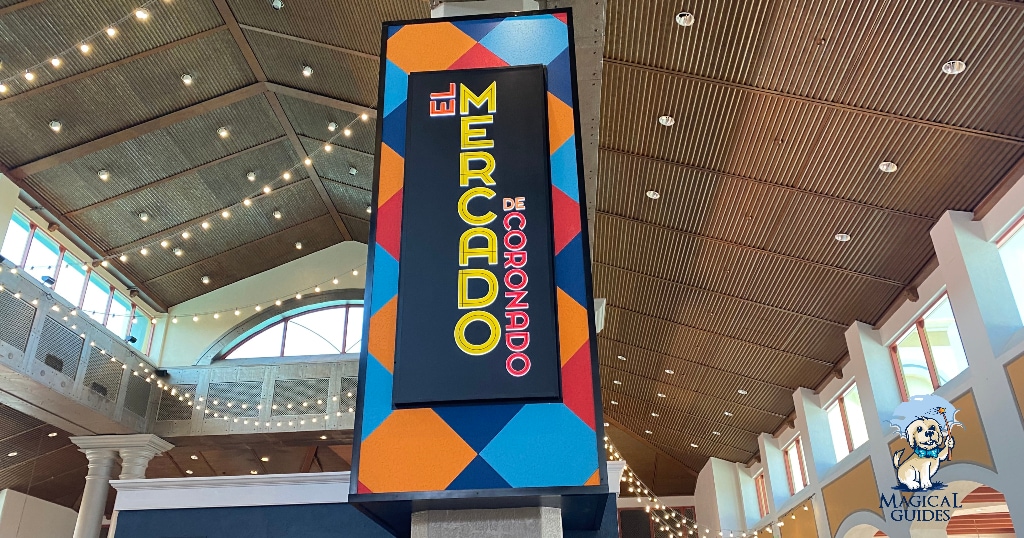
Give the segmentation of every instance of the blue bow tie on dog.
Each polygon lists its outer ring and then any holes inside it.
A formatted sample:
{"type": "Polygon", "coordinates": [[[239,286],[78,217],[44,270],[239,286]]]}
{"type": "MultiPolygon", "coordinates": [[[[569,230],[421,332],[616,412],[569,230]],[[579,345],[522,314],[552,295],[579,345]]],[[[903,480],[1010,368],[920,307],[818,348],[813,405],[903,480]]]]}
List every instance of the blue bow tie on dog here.
{"type": "Polygon", "coordinates": [[[924,458],[934,458],[938,457],[940,451],[939,447],[931,449],[924,449],[916,446],[913,450],[917,456],[924,458]]]}

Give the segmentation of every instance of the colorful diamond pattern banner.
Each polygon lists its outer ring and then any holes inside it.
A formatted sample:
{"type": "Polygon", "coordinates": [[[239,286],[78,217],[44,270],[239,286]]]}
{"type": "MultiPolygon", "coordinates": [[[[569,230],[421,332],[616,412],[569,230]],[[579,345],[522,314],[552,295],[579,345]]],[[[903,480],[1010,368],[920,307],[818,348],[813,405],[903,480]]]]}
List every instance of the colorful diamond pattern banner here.
{"type": "Polygon", "coordinates": [[[601,485],[601,442],[595,407],[596,393],[590,322],[587,309],[586,247],[581,224],[581,172],[578,168],[576,123],[567,12],[551,12],[492,19],[420,22],[388,26],[384,72],[380,157],[372,257],[369,330],[362,368],[364,379],[359,410],[361,427],[353,490],[357,493],[384,493],[478,489],[601,485]],[[563,403],[501,404],[446,406],[433,409],[392,409],[392,397],[401,229],[408,74],[415,72],[523,65],[547,65],[549,139],[555,235],[555,267],[563,403]]]}

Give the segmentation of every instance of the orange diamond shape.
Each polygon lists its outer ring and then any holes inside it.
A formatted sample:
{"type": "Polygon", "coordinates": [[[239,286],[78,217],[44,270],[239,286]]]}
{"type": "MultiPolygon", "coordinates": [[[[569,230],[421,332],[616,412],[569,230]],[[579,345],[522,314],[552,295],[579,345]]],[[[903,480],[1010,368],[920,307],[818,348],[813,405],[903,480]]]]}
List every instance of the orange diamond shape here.
{"type": "Polygon", "coordinates": [[[358,475],[359,481],[375,493],[444,490],[465,468],[476,456],[476,452],[431,409],[407,409],[393,412],[361,445],[358,475]]]}
{"type": "Polygon", "coordinates": [[[562,290],[558,288],[557,295],[558,325],[561,365],[565,365],[589,338],[589,321],[586,309],[579,305],[575,300],[562,290]]]}
{"type": "Polygon", "coordinates": [[[435,23],[413,24],[405,26],[387,40],[387,58],[406,73],[445,70],[459,59],[476,44],[475,40],[468,36],[448,21],[435,23]]]}
{"type": "Polygon", "coordinates": [[[396,333],[397,307],[397,297],[394,297],[372,316],[370,320],[370,336],[368,342],[368,352],[382,364],[388,371],[393,373],[394,367],[394,357],[396,333]]]}

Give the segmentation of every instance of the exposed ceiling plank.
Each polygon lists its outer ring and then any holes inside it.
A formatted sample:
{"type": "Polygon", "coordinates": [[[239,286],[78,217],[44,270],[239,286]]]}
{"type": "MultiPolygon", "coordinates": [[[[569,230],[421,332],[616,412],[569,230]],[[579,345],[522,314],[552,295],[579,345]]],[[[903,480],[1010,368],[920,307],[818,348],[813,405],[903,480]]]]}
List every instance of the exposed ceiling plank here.
{"type": "Polygon", "coordinates": [[[1024,157],[1014,165],[1014,166],[996,185],[982,200],[974,209],[974,213],[973,220],[978,221],[985,217],[1013,186],[1017,184],[1024,175],[1024,157]]]}
{"type": "Polygon", "coordinates": [[[754,342],[750,340],[746,340],[718,332],[712,331],[662,318],[622,307],[622,306],[609,304],[607,306],[642,317],[663,322],[686,330],[693,331],[715,336],[716,337],[769,350],[821,366],[834,367],[835,363],[777,348],[754,342]]]}
{"type": "Polygon", "coordinates": [[[314,462],[318,447],[314,445],[307,448],[300,469],[300,473],[309,473],[314,462]]]}
{"type": "Polygon", "coordinates": [[[82,213],[114,202],[128,197],[138,193],[198,172],[204,169],[209,168],[243,155],[255,152],[284,140],[286,136],[281,136],[257,145],[203,164],[185,171],[171,175],[141,186],[72,211],[68,212],[65,216],[72,217],[82,213]]]}
{"type": "MultiPolygon", "coordinates": [[[[677,409],[665,406],[652,406],[655,407],[664,407],[666,411],[682,415],[696,419],[702,422],[707,422],[722,427],[723,430],[730,430],[740,432],[755,438],[759,436],[761,432],[748,430],[731,425],[707,419],[698,415],[684,412],[677,409]]],[[[639,416],[624,411],[621,409],[617,408],[607,410],[621,417],[626,417],[640,421],[649,421],[651,417],[647,415],[639,416]]],[[[711,442],[723,447],[741,451],[750,454],[750,450],[714,440],[709,438],[706,442],[711,442]]],[[[665,427],[665,429],[682,434],[687,434],[680,429],[671,427],[665,427]]],[[[623,401],[629,398],[636,400],[636,398],[624,393],[615,393],[625,397],[623,401]]],[[[677,425],[684,425],[680,424],[671,423],[677,425]]]]}
{"type": "Polygon", "coordinates": [[[51,83],[35,87],[28,90],[3,99],[0,103],[7,105],[33,96],[101,73],[128,63],[201,39],[226,29],[224,24],[199,33],[123,58],[65,78],[59,79],[51,83]]]}
{"type": "Polygon", "coordinates": [[[255,83],[230,92],[125,129],[23,165],[10,170],[8,177],[15,176],[22,179],[32,175],[140,137],[147,134],[231,105],[259,94],[265,91],[265,86],[260,83],[255,83]]]}
{"type": "Polygon", "coordinates": [[[764,308],[785,314],[797,316],[819,323],[831,325],[845,331],[848,327],[848,325],[824,318],[814,316],[800,312],[786,309],[740,297],[719,292],[654,276],[638,273],[628,269],[624,269],[607,263],[596,261],[592,261],[592,266],[599,266],[621,271],[634,273],[648,279],[655,280],[672,285],[695,290],[719,297],[740,302],[761,308],[764,308]]]}
{"type": "Polygon", "coordinates": [[[615,149],[602,146],[599,151],[656,162],[675,167],[716,175],[723,178],[732,179],[752,184],[763,185],[777,190],[790,192],[830,201],[864,208],[884,213],[922,220],[929,222],[937,222],[936,218],[870,204],[858,201],[802,189],[777,183],[729,173],[684,163],[648,156],[642,154],[615,149]]]}
{"type": "MultiPolygon", "coordinates": [[[[35,204],[50,215],[49,221],[58,223],[70,232],[72,238],[77,238],[87,255],[95,259],[104,259],[107,255],[94,240],[68,218],[64,216],[34,188],[25,180],[25,176],[18,174],[15,170],[7,171],[0,167],[0,171],[25,193],[32,202],[30,205],[35,204]]],[[[167,312],[168,306],[159,297],[152,293],[139,277],[130,269],[114,258],[108,261],[114,270],[115,277],[119,272],[127,280],[126,284],[139,290],[142,297],[149,305],[161,313],[167,312]]]]}
{"type": "Polygon", "coordinates": [[[24,0],[17,3],[0,9],[0,17],[2,17],[22,9],[27,8],[40,3],[44,2],[46,0],[24,0]]]}
{"type": "MultiPolygon", "coordinates": [[[[153,243],[157,240],[174,235],[186,229],[200,224],[204,221],[217,217],[222,211],[231,209],[239,204],[237,203],[232,205],[221,208],[211,213],[200,216],[144,237],[135,240],[131,242],[111,249],[108,254],[111,256],[136,249],[153,243]]],[[[273,196],[274,194],[301,184],[309,180],[309,178],[303,178],[289,183],[275,189],[269,194],[260,196],[273,196]]]]}
{"type": "Polygon", "coordinates": [[[302,161],[320,197],[323,202],[345,241],[352,241],[352,236],[325,187],[322,180],[312,164],[304,164],[309,162],[307,153],[284,111],[276,94],[268,91],[267,96],[272,108],[287,136],[291,141],[294,149],[302,161]]]}
{"type": "Polygon", "coordinates": [[[379,61],[379,56],[377,55],[346,48],[292,35],[244,24],[238,24],[242,29],[261,33],[288,40],[331,50],[376,61],[379,61]]]}
{"type": "MultiPolygon", "coordinates": [[[[720,368],[681,357],[676,356],[639,346],[632,343],[614,339],[604,335],[598,334],[598,340],[604,340],[659,355],[667,359],[695,365],[731,375],[734,375],[751,381],[768,385],[772,387],[792,393],[800,387],[788,387],[759,378],[751,376],[741,372],[737,372],[720,368]]],[[[686,388],[681,386],[670,383],[665,383],[681,388],[686,388]]]]}
{"type": "Polygon", "coordinates": [[[859,107],[771,90],[760,88],[754,86],[721,80],[704,76],[647,66],[621,60],[612,59],[606,57],[603,63],[622,66],[628,68],[658,73],[678,78],[696,81],[730,88],[766,96],[770,96],[803,103],[865,115],[895,120],[944,131],[979,137],[991,140],[1021,145],[1024,144],[1024,138],[1017,137],[957,126],[859,107]]]}
{"type": "Polygon", "coordinates": [[[286,96],[332,108],[358,114],[366,114],[371,118],[377,119],[377,111],[373,108],[368,107],[322,95],[280,84],[271,82],[267,82],[267,88],[277,94],[286,96]]]}
{"type": "Polygon", "coordinates": [[[742,250],[761,253],[776,257],[833,271],[902,288],[905,283],[891,279],[823,263],[798,257],[779,253],[730,241],[714,238],[709,236],[681,230],[674,228],[614,214],[598,210],[596,214],[614,219],[629,222],[663,230],[673,234],[686,236],[724,245],[742,250]]]}
{"type": "MultiPolygon", "coordinates": [[[[329,141],[325,140],[315,137],[306,135],[302,135],[302,137],[310,140],[314,140],[321,143],[325,144],[329,143],[331,144],[335,144],[335,149],[345,152],[349,152],[356,153],[370,157],[374,157],[374,154],[357,149],[345,146],[336,145],[336,142],[329,141]]],[[[344,183],[339,181],[334,181],[338,183],[344,183]]]]}
{"type": "Polygon", "coordinates": [[[248,43],[237,21],[226,0],[213,0],[216,7],[224,22],[244,57],[249,67],[258,81],[263,82],[267,81],[266,73],[256,57],[254,51],[248,43]]]}
{"type": "Polygon", "coordinates": [[[630,428],[626,427],[613,418],[605,415],[604,419],[627,435],[654,451],[659,455],[670,459],[678,464],[694,477],[698,476],[697,472],[684,464],[677,459],[647,440],[634,433],[630,428]]]}

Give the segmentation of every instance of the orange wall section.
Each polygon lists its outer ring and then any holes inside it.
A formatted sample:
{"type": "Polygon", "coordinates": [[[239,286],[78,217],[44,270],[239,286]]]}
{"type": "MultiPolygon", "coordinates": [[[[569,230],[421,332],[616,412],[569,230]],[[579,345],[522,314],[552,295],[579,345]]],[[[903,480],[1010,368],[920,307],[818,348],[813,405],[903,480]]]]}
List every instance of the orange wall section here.
{"type": "Polygon", "coordinates": [[[781,529],[781,538],[817,538],[817,529],[815,519],[815,512],[810,497],[802,505],[787,513],[781,519],[785,524],[781,529]],[[802,509],[806,506],[807,510],[802,509]],[[791,516],[796,516],[795,519],[791,516]]]}
{"type": "MultiPolygon", "coordinates": [[[[831,536],[835,536],[837,531],[844,520],[853,513],[861,511],[867,511],[883,517],[882,511],[879,507],[879,494],[872,465],[870,459],[866,459],[849,471],[822,488],[822,495],[831,536]]],[[[793,537],[783,536],[783,538],[795,538],[793,537]]]]}
{"type": "Polygon", "coordinates": [[[1006,370],[1023,424],[1024,422],[1024,354],[1016,358],[1006,365],[1006,370]]]}

